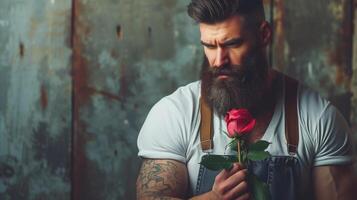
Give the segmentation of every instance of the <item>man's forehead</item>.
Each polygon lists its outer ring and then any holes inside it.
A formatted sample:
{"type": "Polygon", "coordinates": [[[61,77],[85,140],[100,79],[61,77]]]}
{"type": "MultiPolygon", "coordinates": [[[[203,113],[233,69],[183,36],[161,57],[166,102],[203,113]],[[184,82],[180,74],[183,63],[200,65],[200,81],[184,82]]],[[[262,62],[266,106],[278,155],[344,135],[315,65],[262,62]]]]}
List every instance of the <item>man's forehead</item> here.
{"type": "Polygon", "coordinates": [[[241,37],[243,31],[242,30],[242,22],[243,24],[241,17],[237,16],[228,19],[219,23],[211,24],[200,23],[199,25],[201,36],[201,41],[209,42],[213,42],[217,41],[222,42],[232,39],[241,37]]]}

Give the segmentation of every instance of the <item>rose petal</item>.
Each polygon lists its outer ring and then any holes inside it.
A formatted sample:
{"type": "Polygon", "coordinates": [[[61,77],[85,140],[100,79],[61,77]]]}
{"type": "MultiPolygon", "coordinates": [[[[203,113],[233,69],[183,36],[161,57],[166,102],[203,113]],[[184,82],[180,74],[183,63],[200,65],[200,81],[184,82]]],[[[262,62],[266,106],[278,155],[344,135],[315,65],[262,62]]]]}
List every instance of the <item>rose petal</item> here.
{"type": "Polygon", "coordinates": [[[237,128],[237,123],[233,122],[229,123],[228,122],[227,128],[227,132],[228,130],[229,137],[233,138],[235,135],[238,129],[237,128]]]}
{"type": "Polygon", "coordinates": [[[226,121],[224,122],[228,123],[230,120],[229,121],[230,117],[229,119],[229,114],[227,113],[224,120],[226,121]]]}
{"type": "Polygon", "coordinates": [[[252,131],[256,123],[256,121],[252,116],[247,109],[233,109],[226,113],[225,120],[227,124],[227,129],[230,137],[234,137],[236,134],[241,135],[248,133],[252,131]]]}
{"type": "Polygon", "coordinates": [[[253,130],[256,123],[256,121],[254,118],[251,122],[250,120],[250,123],[245,126],[245,127],[241,129],[239,133],[241,133],[241,135],[252,132],[252,130],[253,130]]]}

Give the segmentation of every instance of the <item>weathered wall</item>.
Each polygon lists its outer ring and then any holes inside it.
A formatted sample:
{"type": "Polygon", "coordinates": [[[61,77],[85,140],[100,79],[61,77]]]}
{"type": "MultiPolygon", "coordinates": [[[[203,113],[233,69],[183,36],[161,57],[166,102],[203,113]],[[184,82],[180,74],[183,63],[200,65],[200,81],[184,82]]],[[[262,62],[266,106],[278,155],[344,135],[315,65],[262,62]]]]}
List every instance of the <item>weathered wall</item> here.
{"type": "Polygon", "coordinates": [[[351,125],[355,140],[357,142],[357,83],[356,74],[357,64],[356,57],[357,53],[356,44],[356,30],[357,14],[353,15],[356,7],[356,1],[350,0],[338,0],[294,1],[274,0],[274,18],[273,22],[275,34],[273,49],[273,64],[275,68],[298,79],[307,85],[318,91],[336,105],[351,125]],[[355,34],[353,37],[353,29],[355,29],[355,34]]]}
{"type": "Polygon", "coordinates": [[[348,119],[351,114],[351,101],[352,89],[351,85],[352,71],[352,19],[351,0],[345,0],[339,1],[331,0],[301,1],[293,1],[275,0],[275,33],[274,56],[274,66],[280,70],[300,80],[311,87],[317,90],[324,96],[332,100],[341,111],[348,119]]]}
{"type": "Polygon", "coordinates": [[[70,164],[71,118],[71,96],[70,59],[71,51],[69,47],[71,8],[71,0],[56,1],[40,0],[1,0],[0,5],[0,120],[0,200],[45,199],[68,199],[70,195],[70,164]]]}
{"type": "MultiPolygon", "coordinates": [[[[151,106],[162,97],[172,92],[178,87],[198,78],[203,53],[199,41],[198,29],[186,14],[186,6],[190,0],[2,0],[0,4],[0,96],[0,199],[69,199],[104,200],[135,199],[135,183],[140,161],[137,157],[136,139],[140,128],[151,106]]],[[[274,67],[304,82],[332,100],[351,121],[355,136],[357,131],[357,80],[352,71],[356,72],[356,53],[354,53],[354,64],[352,69],[352,0],[303,0],[299,1],[265,0],[268,19],[272,21],[275,32],[271,54],[274,67]]]]}
{"type": "Polygon", "coordinates": [[[353,13],[354,18],[353,21],[353,34],[354,32],[353,39],[353,45],[352,58],[353,70],[352,68],[353,73],[351,86],[351,90],[353,94],[352,98],[351,109],[351,122],[355,140],[357,144],[357,0],[354,0],[353,3],[351,10],[353,13]]]}
{"type": "Polygon", "coordinates": [[[74,45],[75,111],[74,175],[74,199],[116,199],[121,198],[134,199],[135,184],[139,163],[137,155],[136,139],[140,128],[151,106],[163,96],[171,92],[177,87],[197,78],[200,64],[202,59],[202,50],[197,46],[198,36],[197,31],[185,13],[186,1],[170,0],[125,0],[119,1],[103,0],[99,2],[95,0],[78,0],[75,4],[75,30],[74,45]]]}

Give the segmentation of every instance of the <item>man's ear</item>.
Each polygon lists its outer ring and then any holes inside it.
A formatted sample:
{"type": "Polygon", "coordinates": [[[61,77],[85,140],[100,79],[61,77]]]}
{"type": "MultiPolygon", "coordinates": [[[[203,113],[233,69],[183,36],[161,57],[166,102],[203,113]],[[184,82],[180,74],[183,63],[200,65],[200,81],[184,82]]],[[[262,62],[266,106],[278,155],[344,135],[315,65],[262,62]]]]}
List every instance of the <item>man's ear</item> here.
{"type": "Polygon", "coordinates": [[[263,21],[260,26],[259,29],[261,40],[260,40],[262,43],[262,45],[266,46],[270,44],[272,40],[272,29],[270,25],[267,21],[263,21]]]}

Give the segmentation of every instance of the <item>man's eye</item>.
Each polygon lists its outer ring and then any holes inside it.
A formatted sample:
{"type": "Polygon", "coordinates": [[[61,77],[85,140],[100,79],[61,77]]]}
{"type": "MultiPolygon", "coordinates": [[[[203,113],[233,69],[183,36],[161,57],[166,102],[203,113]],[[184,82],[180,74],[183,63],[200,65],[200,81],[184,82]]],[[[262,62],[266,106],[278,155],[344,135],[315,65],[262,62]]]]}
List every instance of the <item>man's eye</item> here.
{"type": "Polygon", "coordinates": [[[216,47],[217,46],[206,45],[205,47],[208,49],[215,49],[216,47]]]}
{"type": "Polygon", "coordinates": [[[239,44],[230,44],[225,47],[231,48],[235,48],[239,47],[239,44]]]}
{"type": "Polygon", "coordinates": [[[240,47],[243,43],[243,40],[239,39],[236,40],[228,42],[225,44],[224,45],[225,47],[230,48],[236,48],[240,47]]]}
{"type": "Polygon", "coordinates": [[[225,45],[226,47],[231,48],[237,48],[242,44],[240,43],[233,43],[225,45]]]}

